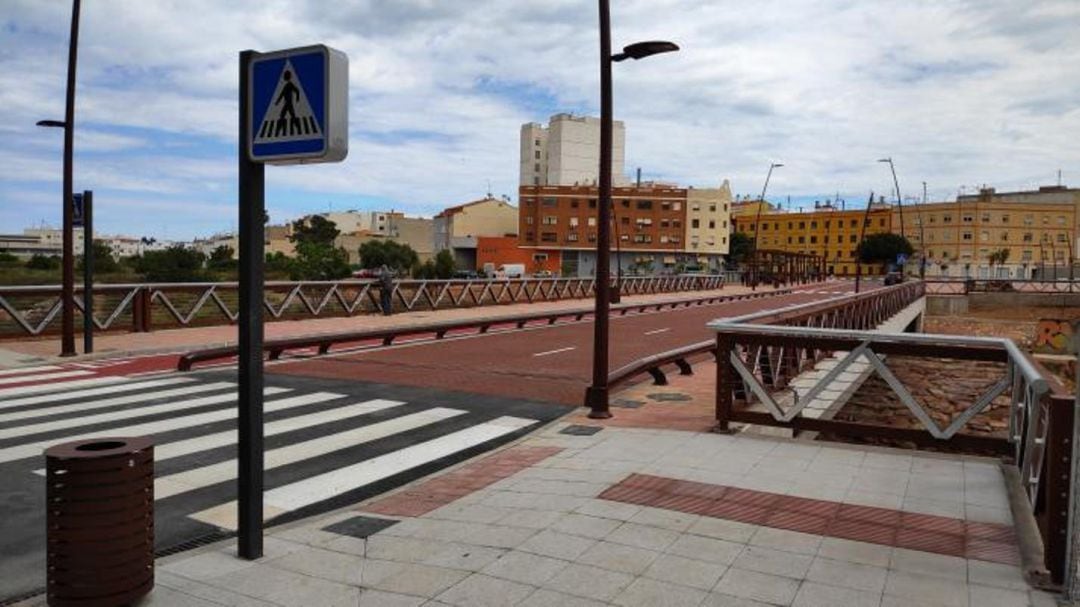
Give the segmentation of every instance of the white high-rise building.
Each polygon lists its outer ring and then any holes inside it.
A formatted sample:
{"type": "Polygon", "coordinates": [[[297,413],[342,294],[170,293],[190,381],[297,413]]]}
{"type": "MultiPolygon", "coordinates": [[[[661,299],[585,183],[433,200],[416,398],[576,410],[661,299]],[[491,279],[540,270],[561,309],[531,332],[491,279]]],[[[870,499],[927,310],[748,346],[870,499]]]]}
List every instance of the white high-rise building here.
{"type": "MultiPolygon", "coordinates": [[[[521,129],[520,186],[594,185],[598,180],[599,160],[600,123],[598,118],[561,113],[550,117],[548,127],[537,123],[525,123],[521,129]]],[[[629,183],[624,173],[625,131],[624,122],[613,121],[612,173],[614,186],[629,183]]]]}

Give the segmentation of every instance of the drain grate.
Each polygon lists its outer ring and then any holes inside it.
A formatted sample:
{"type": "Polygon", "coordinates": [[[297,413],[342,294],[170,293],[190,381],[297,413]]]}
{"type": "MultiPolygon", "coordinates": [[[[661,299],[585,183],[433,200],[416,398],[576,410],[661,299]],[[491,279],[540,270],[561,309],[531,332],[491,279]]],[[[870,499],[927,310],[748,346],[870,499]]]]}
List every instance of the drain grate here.
{"type": "Polygon", "coordinates": [[[645,404],[645,401],[628,399],[617,399],[612,401],[611,405],[615,407],[626,408],[639,408],[645,404]]]}
{"type": "Polygon", "coordinates": [[[648,394],[647,397],[652,400],[659,402],[683,402],[692,400],[690,396],[682,393],[674,393],[666,392],[664,393],[658,393],[648,394]]]}
{"type": "Polygon", "coordinates": [[[585,436],[594,435],[603,429],[597,426],[574,425],[570,425],[558,432],[562,434],[581,436],[585,436]]]}
{"type": "Polygon", "coordinates": [[[335,533],[361,539],[368,537],[399,522],[398,520],[392,519],[387,519],[364,516],[357,516],[332,524],[322,529],[324,531],[335,533]]]}

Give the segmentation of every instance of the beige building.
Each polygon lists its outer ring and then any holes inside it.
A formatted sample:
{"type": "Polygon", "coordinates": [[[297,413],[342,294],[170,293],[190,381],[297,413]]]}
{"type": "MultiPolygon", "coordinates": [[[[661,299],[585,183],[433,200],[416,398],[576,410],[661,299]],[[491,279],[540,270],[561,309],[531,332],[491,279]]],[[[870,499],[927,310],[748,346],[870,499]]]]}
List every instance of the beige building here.
{"type": "Polygon", "coordinates": [[[471,269],[476,267],[477,255],[477,238],[482,237],[516,236],[518,232],[518,209],[505,200],[490,197],[445,209],[434,217],[434,249],[436,253],[444,249],[452,250],[458,267],[471,269]]]}
{"type": "Polygon", "coordinates": [[[699,262],[706,264],[717,256],[726,256],[729,251],[729,241],[732,197],[729,182],[725,180],[719,188],[687,188],[687,207],[685,227],[685,246],[688,253],[699,255],[699,262]]]}
{"type": "MultiPolygon", "coordinates": [[[[598,118],[561,113],[550,117],[548,126],[530,122],[521,126],[520,147],[520,186],[593,185],[598,179],[599,159],[600,123],[598,118]]],[[[612,173],[614,185],[622,185],[628,182],[624,172],[625,127],[621,121],[613,121],[612,173]]]]}
{"type": "MultiPolygon", "coordinates": [[[[1068,268],[1076,260],[1079,190],[1052,187],[1028,192],[997,193],[990,187],[976,195],[960,196],[957,201],[904,206],[905,234],[918,251],[926,249],[927,277],[1013,278],[1025,279],[1068,275],[1068,268]],[[1008,251],[1005,263],[991,262],[991,256],[1000,251],[1008,251]]],[[[893,229],[900,232],[898,210],[893,210],[893,229]]],[[[908,268],[918,272],[917,261],[908,268]]]]}

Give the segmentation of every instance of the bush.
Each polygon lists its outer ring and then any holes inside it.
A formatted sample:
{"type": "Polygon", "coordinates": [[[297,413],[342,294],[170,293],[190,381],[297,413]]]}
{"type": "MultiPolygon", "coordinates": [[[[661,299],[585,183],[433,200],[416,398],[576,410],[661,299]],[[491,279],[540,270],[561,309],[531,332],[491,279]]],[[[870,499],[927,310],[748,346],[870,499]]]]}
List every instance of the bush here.
{"type": "Polygon", "coordinates": [[[26,263],[26,269],[53,271],[60,269],[61,263],[61,258],[55,255],[47,256],[40,254],[34,254],[26,263]]]}

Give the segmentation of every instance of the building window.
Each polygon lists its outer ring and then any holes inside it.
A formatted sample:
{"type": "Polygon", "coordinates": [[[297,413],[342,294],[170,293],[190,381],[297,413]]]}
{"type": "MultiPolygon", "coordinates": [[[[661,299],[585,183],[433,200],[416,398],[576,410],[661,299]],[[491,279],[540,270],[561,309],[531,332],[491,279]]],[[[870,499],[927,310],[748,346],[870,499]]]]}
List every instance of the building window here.
{"type": "Polygon", "coordinates": [[[696,203],[695,203],[691,205],[690,210],[695,212],[700,211],[700,205],[696,203]]]}
{"type": "Polygon", "coordinates": [[[624,215],[620,218],[621,224],[625,225],[629,225],[630,223],[630,219],[629,217],[624,215]]]}
{"type": "Polygon", "coordinates": [[[855,234],[851,234],[849,238],[849,242],[853,243],[857,242],[857,235],[855,234]]]}
{"type": "Polygon", "coordinates": [[[856,219],[851,219],[850,222],[850,227],[853,228],[857,227],[858,223],[856,219]]]}
{"type": "Polygon", "coordinates": [[[558,217],[556,216],[543,216],[542,221],[543,225],[557,225],[557,221],[558,217]]]}
{"type": "Polygon", "coordinates": [[[811,235],[810,238],[810,244],[816,244],[817,242],[817,237],[813,235],[811,235]]]}
{"type": "Polygon", "coordinates": [[[985,212],[981,214],[981,221],[985,223],[986,223],[990,222],[991,218],[990,214],[986,212],[985,212]]]}
{"type": "Polygon", "coordinates": [[[540,165],[539,163],[535,163],[534,166],[534,171],[539,172],[540,170],[540,165]]]}
{"type": "Polygon", "coordinates": [[[768,225],[767,223],[763,223],[762,226],[762,231],[768,231],[768,225]]]}
{"type": "Polygon", "coordinates": [[[670,227],[670,223],[669,219],[663,217],[660,221],[660,227],[662,228],[666,228],[670,227]]]}
{"type": "Polygon", "coordinates": [[[534,241],[535,239],[535,235],[533,231],[526,231],[525,236],[526,240],[529,241],[534,241]]]}
{"type": "Polygon", "coordinates": [[[1057,219],[1057,225],[1062,226],[1066,225],[1066,217],[1064,216],[1058,216],[1057,219]]]}
{"type": "Polygon", "coordinates": [[[553,232],[541,232],[541,242],[557,242],[557,234],[553,232]]]}
{"type": "Polygon", "coordinates": [[[594,233],[589,233],[587,236],[587,240],[591,243],[596,242],[597,238],[596,234],[594,233]]]}
{"type": "Polygon", "coordinates": [[[1009,236],[1008,232],[1002,232],[1000,236],[1001,236],[1001,240],[1002,242],[1006,242],[1009,240],[1009,236]]]}
{"type": "Polygon", "coordinates": [[[817,222],[815,221],[811,221],[810,225],[812,230],[817,228],[817,222]]]}
{"type": "Polygon", "coordinates": [[[884,218],[880,218],[879,221],[879,227],[884,227],[885,225],[885,220],[884,218]]]}
{"type": "Polygon", "coordinates": [[[579,208],[579,204],[580,204],[579,200],[573,198],[570,202],[570,207],[574,209],[575,209],[579,208]]]}
{"type": "Polygon", "coordinates": [[[526,216],[525,219],[525,224],[528,225],[533,225],[534,221],[534,217],[530,216],[526,216]]]}
{"type": "Polygon", "coordinates": [[[661,210],[662,210],[666,211],[671,210],[671,203],[666,201],[662,201],[661,204],[661,210]]]}
{"type": "Polygon", "coordinates": [[[539,185],[540,183],[540,181],[539,177],[534,177],[533,180],[534,181],[534,185],[539,185]]]}
{"type": "Polygon", "coordinates": [[[949,214],[947,214],[943,216],[943,223],[951,223],[952,221],[952,216],[949,214]]]}
{"type": "Polygon", "coordinates": [[[535,159],[538,160],[541,158],[541,152],[538,150],[536,150],[535,153],[535,159]]]}
{"type": "Polygon", "coordinates": [[[597,224],[597,218],[595,217],[588,217],[587,220],[587,225],[590,227],[595,227],[597,224]]]}
{"type": "Polygon", "coordinates": [[[798,243],[801,244],[805,244],[805,237],[803,236],[799,236],[798,239],[798,243]]]}
{"type": "Polygon", "coordinates": [[[985,242],[989,241],[989,232],[987,231],[981,231],[980,234],[980,241],[985,242]]]}
{"type": "Polygon", "coordinates": [[[715,204],[711,204],[709,208],[709,211],[715,213],[717,208],[715,204]]]}
{"type": "Polygon", "coordinates": [[[558,203],[557,199],[553,197],[544,197],[542,200],[542,206],[547,207],[557,207],[558,203]]]}
{"type": "Polygon", "coordinates": [[[668,236],[666,235],[660,235],[659,240],[660,244],[667,244],[668,242],[668,236]]]}
{"type": "Polygon", "coordinates": [[[970,232],[964,232],[962,235],[962,240],[966,241],[970,241],[973,240],[973,234],[970,232]]]}
{"type": "Polygon", "coordinates": [[[653,207],[651,200],[638,200],[636,206],[637,210],[651,210],[653,207]]]}
{"type": "Polygon", "coordinates": [[[1008,214],[1003,214],[1002,217],[1001,215],[1002,223],[1006,223],[1005,224],[1009,223],[1009,216],[1008,214]]]}
{"type": "Polygon", "coordinates": [[[672,210],[675,211],[681,211],[682,206],[681,202],[674,202],[673,205],[672,210]]]}
{"type": "Polygon", "coordinates": [[[533,255],[533,261],[535,262],[542,263],[548,261],[548,254],[544,253],[537,253],[533,255]]]}
{"type": "Polygon", "coordinates": [[[691,228],[694,229],[698,229],[700,226],[700,220],[698,219],[692,219],[691,222],[691,228]]]}
{"type": "Polygon", "coordinates": [[[716,225],[716,224],[715,220],[709,220],[709,229],[715,229],[716,225]]]}
{"type": "Polygon", "coordinates": [[[1031,261],[1033,257],[1033,255],[1032,250],[1024,250],[1022,253],[1022,260],[1025,261],[1031,261]]]}
{"type": "Polygon", "coordinates": [[[588,205],[590,209],[596,209],[597,207],[597,199],[589,199],[588,205]]]}
{"type": "Polygon", "coordinates": [[[799,229],[801,230],[805,229],[805,222],[801,221],[799,223],[799,229]]]}
{"type": "Polygon", "coordinates": [[[1063,233],[1059,233],[1058,235],[1057,233],[1057,242],[1062,243],[1066,243],[1067,241],[1067,235],[1063,233]]]}
{"type": "Polygon", "coordinates": [[[1025,214],[1023,221],[1024,226],[1031,226],[1033,223],[1033,215],[1029,214],[1025,214]]]}
{"type": "Polygon", "coordinates": [[[1028,232],[1023,234],[1022,239],[1023,242],[1028,243],[1033,242],[1033,237],[1032,233],[1028,232]]]}
{"type": "Polygon", "coordinates": [[[625,208],[629,209],[630,207],[630,200],[624,198],[621,202],[622,207],[625,208]]]}
{"type": "Polygon", "coordinates": [[[541,140],[540,139],[536,139],[535,142],[535,146],[540,146],[541,142],[541,140]]]}
{"type": "Polygon", "coordinates": [[[576,232],[570,232],[566,234],[566,241],[569,242],[576,242],[579,240],[578,235],[576,232]]]}
{"type": "Polygon", "coordinates": [[[579,218],[577,217],[571,217],[568,219],[569,225],[569,227],[574,228],[578,226],[579,224],[579,218]]]}
{"type": "Polygon", "coordinates": [[[972,223],[974,219],[973,215],[967,214],[966,214],[962,216],[962,221],[965,223],[972,223]]]}

